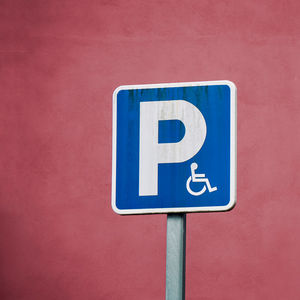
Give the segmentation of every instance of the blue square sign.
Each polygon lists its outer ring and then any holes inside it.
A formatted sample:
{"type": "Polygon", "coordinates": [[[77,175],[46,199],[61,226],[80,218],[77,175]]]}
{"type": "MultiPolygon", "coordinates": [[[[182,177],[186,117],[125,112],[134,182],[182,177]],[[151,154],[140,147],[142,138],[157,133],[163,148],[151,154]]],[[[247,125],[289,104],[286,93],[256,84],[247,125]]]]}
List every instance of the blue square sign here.
{"type": "Polygon", "coordinates": [[[135,214],[221,211],[232,210],[236,201],[236,87],[231,81],[210,81],[203,82],[121,86],[115,90],[113,96],[113,155],[112,178],[112,207],[115,212],[121,214],[135,214]]]}

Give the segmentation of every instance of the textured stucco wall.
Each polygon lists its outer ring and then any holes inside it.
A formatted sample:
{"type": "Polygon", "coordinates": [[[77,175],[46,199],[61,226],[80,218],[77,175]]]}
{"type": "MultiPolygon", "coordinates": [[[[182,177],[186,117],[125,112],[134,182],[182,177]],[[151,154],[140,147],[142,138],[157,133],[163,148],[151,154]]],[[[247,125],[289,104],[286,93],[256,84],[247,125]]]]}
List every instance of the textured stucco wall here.
{"type": "Polygon", "coordinates": [[[300,129],[299,106],[300,84],[299,74],[300,66],[300,1],[129,1],[73,1],[1,0],[0,5],[0,231],[0,298],[4,300],[26,299],[136,299],[151,300],[164,298],[165,279],[166,215],[121,217],[113,213],[110,205],[112,92],[118,85],[127,84],[216,80],[228,79],[236,83],[238,90],[238,202],[234,210],[227,213],[187,215],[187,299],[245,299],[300,299],[299,276],[300,230],[299,145],[300,129]]]}

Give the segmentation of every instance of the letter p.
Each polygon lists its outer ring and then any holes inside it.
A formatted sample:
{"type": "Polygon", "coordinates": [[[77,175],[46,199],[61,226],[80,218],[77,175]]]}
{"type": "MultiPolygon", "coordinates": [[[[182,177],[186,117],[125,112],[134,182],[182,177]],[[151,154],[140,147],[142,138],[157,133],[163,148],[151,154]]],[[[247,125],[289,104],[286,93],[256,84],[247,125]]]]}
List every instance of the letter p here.
{"type": "Polygon", "coordinates": [[[199,109],[190,102],[183,100],[172,100],[168,101],[158,101],[140,102],[140,142],[139,165],[139,196],[145,196],[158,195],[158,164],[165,163],[177,163],[186,161],[196,155],[201,148],[205,140],[207,131],[205,119],[199,109]],[[179,142],[171,143],[158,143],[158,125],[160,120],[179,120],[185,125],[185,135],[179,142]]]}

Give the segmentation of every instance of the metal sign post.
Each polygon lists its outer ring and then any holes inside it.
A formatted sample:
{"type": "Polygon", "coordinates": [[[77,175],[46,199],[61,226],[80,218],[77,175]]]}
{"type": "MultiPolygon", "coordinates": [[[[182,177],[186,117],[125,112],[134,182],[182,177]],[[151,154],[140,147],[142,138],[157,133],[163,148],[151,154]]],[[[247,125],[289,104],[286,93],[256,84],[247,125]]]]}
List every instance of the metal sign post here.
{"type": "Polygon", "coordinates": [[[186,247],[186,214],[168,214],[167,219],[167,241],[166,264],[166,300],[185,300],[185,269],[186,247]]]}
{"type": "Polygon", "coordinates": [[[231,81],[218,81],[156,84],[121,86],[114,91],[113,102],[112,201],[112,207],[115,212],[122,215],[163,213],[168,214],[167,219],[166,287],[166,300],[185,300],[186,213],[193,212],[208,212],[227,211],[233,208],[236,202],[236,112],[236,87],[231,81]]]}

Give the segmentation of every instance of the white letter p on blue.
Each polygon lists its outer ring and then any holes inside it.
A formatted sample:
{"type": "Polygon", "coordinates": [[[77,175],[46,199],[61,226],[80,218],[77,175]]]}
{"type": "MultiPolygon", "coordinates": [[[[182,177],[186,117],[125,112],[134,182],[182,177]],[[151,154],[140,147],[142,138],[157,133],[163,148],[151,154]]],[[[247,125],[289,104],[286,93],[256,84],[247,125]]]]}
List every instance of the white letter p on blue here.
{"type": "Polygon", "coordinates": [[[139,196],[153,196],[158,195],[158,164],[165,163],[176,163],[183,162],[191,158],[197,154],[201,148],[205,140],[207,131],[205,119],[199,109],[190,102],[183,100],[170,100],[168,101],[152,101],[140,103],[140,131],[139,176],[139,196]],[[160,120],[179,120],[185,125],[185,135],[179,142],[171,143],[158,143],[158,127],[160,120]]]}

